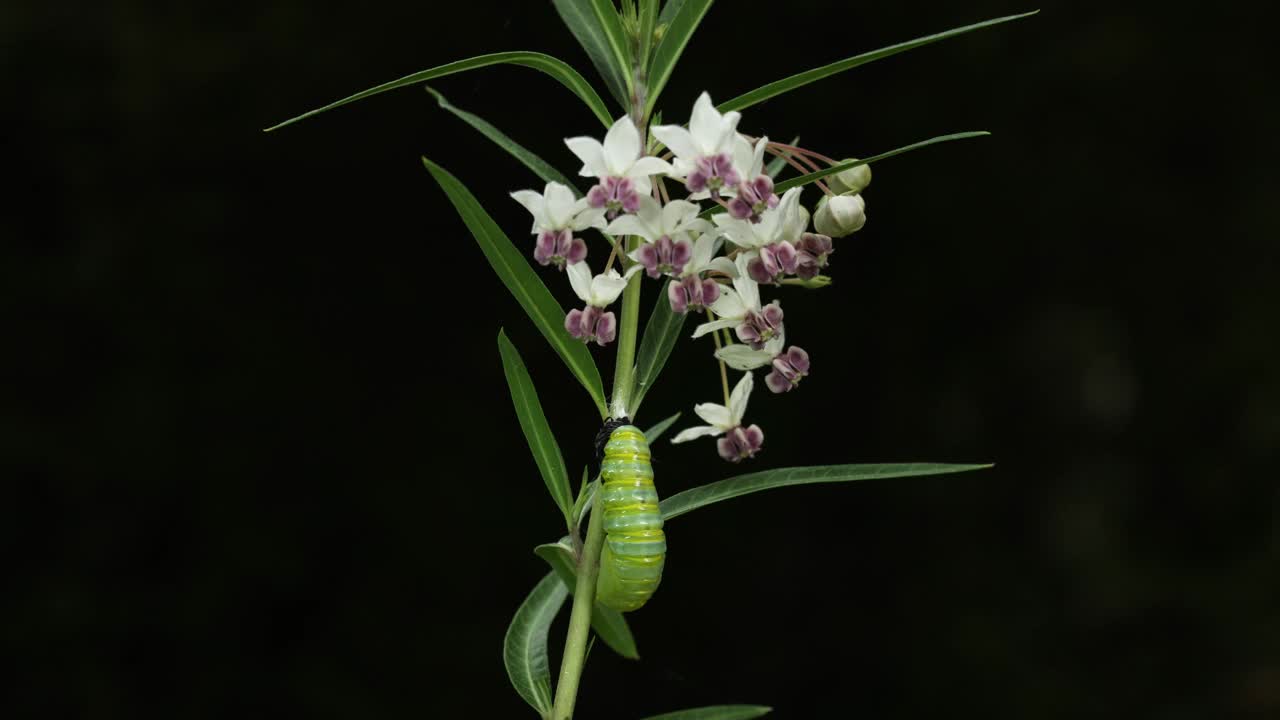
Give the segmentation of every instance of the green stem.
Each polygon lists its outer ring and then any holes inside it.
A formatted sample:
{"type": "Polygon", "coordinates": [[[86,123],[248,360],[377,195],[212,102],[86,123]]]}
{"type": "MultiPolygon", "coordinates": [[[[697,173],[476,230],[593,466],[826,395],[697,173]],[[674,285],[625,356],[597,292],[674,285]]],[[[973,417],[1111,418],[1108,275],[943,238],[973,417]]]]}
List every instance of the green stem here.
{"type": "Polygon", "coordinates": [[[569,720],[573,715],[577,692],[584,664],[599,571],[599,560],[604,538],[602,504],[597,497],[592,506],[585,545],[578,563],[578,571],[567,639],[555,697],[552,720],[569,720]]]}
{"type": "MultiPolygon", "coordinates": [[[[615,367],[613,395],[610,411],[611,416],[615,418],[628,417],[630,401],[633,389],[635,364],[635,358],[642,272],[632,276],[623,292],[618,333],[618,348],[615,367]]],[[[634,250],[634,238],[629,238],[626,242],[627,252],[634,250]]]]}

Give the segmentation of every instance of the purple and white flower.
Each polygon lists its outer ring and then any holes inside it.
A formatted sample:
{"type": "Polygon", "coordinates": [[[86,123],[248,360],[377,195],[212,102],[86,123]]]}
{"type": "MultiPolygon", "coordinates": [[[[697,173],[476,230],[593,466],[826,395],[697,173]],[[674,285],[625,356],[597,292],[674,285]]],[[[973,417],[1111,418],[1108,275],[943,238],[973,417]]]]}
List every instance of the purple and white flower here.
{"type": "Polygon", "coordinates": [[[628,256],[643,266],[650,277],[655,278],[664,275],[680,277],[693,256],[693,238],[715,229],[708,221],[697,218],[701,208],[694,203],[682,200],[674,200],[661,207],[650,195],[640,198],[636,214],[620,216],[609,224],[607,231],[615,235],[636,235],[647,241],[628,256]]]}
{"type": "Polygon", "coordinates": [[[717,442],[717,449],[722,458],[732,462],[737,462],[753,456],[762,447],[763,433],[757,424],[743,427],[742,423],[753,386],[753,375],[748,371],[736,385],[730,395],[727,406],[711,403],[696,404],[693,411],[709,425],[689,427],[683,430],[672,439],[672,443],[681,443],[701,437],[724,435],[717,442]]]}
{"type": "Polygon", "coordinates": [[[772,178],[763,172],[763,160],[768,141],[767,137],[760,138],[753,149],[748,141],[739,136],[735,148],[735,164],[742,179],[737,188],[737,195],[728,202],[729,213],[734,219],[747,220],[753,223],[759,222],[764,211],[778,206],[779,198],[774,192],[774,184],[772,178]]]}
{"type": "Polygon", "coordinates": [[[583,310],[573,309],[566,315],[565,328],[574,337],[586,342],[594,341],[603,346],[612,341],[616,334],[616,315],[603,310],[617,300],[631,277],[641,268],[634,265],[621,275],[615,269],[593,276],[586,262],[569,265],[566,271],[575,294],[587,305],[583,310]]]}
{"type": "Polygon", "coordinates": [[[804,233],[797,247],[798,257],[795,273],[803,279],[808,280],[818,275],[828,264],[828,257],[834,252],[832,240],[829,236],[815,233],[804,233]]]}
{"type": "Polygon", "coordinates": [[[653,126],[650,132],[676,155],[670,176],[685,180],[693,200],[707,199],[712,194],[735,188],[742,178],[733,161],[735,141],[738,137],[736,129],[741,117],[737,112],[721,113],[716,110],[708,94],[704,92],[695,100],[688,129],[677,125],[653,126]]]}
{"type": "Polygon", "coordinates": [[[607,132],[603,143],[591,137],[567,138],[564,143],[584,163],[579,175],[598,178],[599,183],[588,192],[587,203],[590,207],[604,210],[607,217],[612,218],[623,212],[635,212],[639,206],[639,199],[651,191],[650,175],[671,173],[672,165],[656,157],[643,156],[642,137],[629,117],[624,116],[615,122],[607,132]]]}

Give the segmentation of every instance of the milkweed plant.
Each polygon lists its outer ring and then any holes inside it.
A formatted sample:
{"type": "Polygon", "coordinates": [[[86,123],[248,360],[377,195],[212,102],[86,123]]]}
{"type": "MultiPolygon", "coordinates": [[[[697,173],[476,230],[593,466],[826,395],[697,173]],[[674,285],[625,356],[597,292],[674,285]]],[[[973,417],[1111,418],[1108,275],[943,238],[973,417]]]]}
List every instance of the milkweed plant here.
{"type": "MultiPolygon", "coordinates": [[[[450,199],[495,272],[592,399],[603,422],[591,466],[574,493],[562,451],[550,428],[521,355],[501,330],[496,340],[514,408],[538,470],[566,525],[566,536],[534,549],[551,567],[518,608],[505,636],[503,658],[514,690],[543,718],[571,718],[592,633],[624,658],[638,659],[636,643],[623,613],[640,608],[658,586],[667,549],[663,523],[716,502],[767,489],[795,485],[949,473],[988,466],[932,463],[864,464],[798,467],[751,472],[686,490],[658,502],[648,448],[680,420],[679,411],[642,431],[636,427],[643,402],[679,341],[719,368],[719,387],[706,387],[708,401],[691,408],[701,422],[678,430],[672,444],[712,439],[718,455],[733,466],[752,460],[764,448],[766,422],[748,412],[752,393],[792,394],[803,403],[805,379],[823,366],[785,331],[793,293],[827,287],[842,244],[868,222],[865,190],[871,181],[871,163],[937,143],[983,136],[985,131],[943,135],[861,159],[841,159],[753,130],[743,111],[800,87],[895,54],[1034,14],[1000,17],[871,51],[772,82],[717,105],[713,89],[700,94],[692,106],[657,111],[662,92],[713,0],[552,0],[560,17],[588,55],[619,109],[613,111],[581,73],[554,56],[524,51],[493,53],[438,66],[369,89],[274,126],[268,130],[383,92],[490,65],[513,64],[535,69],[566,86],[602,124],[598,130],[565,126],[565,144],[582,164],[575,182],[485,120],[456,107],[429,87],[437,102],[526,166],[544,183],[542,189],[516,189],[509,195],[532,215],[530,233],[513,242],[486,212],[485,207],[451,172],[423,157],[424,165],[450,199]],[[557,683],[552,684],[547,646],[549,627],[570,594],[574,598],[557,683]],[[607,398],[595,357],[614,352],[612,392],[607,398]],[[578,303],[565,311],[543,280],[569,285],[578,303]],[[662,284],[640,333],[642,284],[662,284]]],[[[771,708],[753,705],[721,705],[666,713],[663,720],[735,720],[764,716],[771,708]]]]}

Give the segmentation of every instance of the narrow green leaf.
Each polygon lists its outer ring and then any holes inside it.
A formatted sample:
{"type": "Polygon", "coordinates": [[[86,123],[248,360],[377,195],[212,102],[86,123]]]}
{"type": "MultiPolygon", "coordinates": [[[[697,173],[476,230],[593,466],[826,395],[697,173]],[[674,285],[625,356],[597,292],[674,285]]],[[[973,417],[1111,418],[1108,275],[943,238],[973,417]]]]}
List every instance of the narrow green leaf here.
{"type": "Polygon", "coordinates": [[[615,61],[608,39],[597,17],[591,0],[553,0],[554,5],[563,22],[587,53],[590,60],[605,81],[610,92],[624,110],[629,107],[624,70],[615,61]]]}
{"type": "Polygon", "coordinates": [[[559,59],[541,53],[525,51],[515,51],[483,55],[431,68],[373,87],[267,128],[266,132],[273,131],[326,111],[388,91],[412,85],[421,84],[433,79],[469,70],[500,64],[512,64],[528,67],[544,72],[560,82],[577,95],[606,127],[612,125],[613,119],[604,102],[586,80],[573,68],[559,59]]]}
{"type": "Polygon", "coordinates": [[[424,86],[425,90],[436,99],[440,107],[458,117],[517,159],[545,182],[558,182],[571,188],[579,197],[581,193],[572,181],[534,153],[523,147],[490,123],[474,114],[463,110],[449,103],[443,95],[429,86],[424,86]]]}
{"type": "MultiPolygon", "coordinates": [[[[632,66],[629,42],[622,24],[620,15],[612,0],[588,0],[591,6],[605,37],[610,53],[616,66],[623,75],[626,98],[630,97],[634,81],[630,71],[632,66]]],[[[629,100],[623,104],[629,108],[629,100]]]]}
{"type": "Polygon", "coordinates": [[[785,78],[765,85],[721,104],[718,108],[721,112],[739,111],[797,88],[862,65],[903,52],[980,29],[1031,16],[1040,11],[1036,11],[997,18],[918,38],[855,56],[785,78]]]}
{"type": "Polygon", "coordinates": [[[667,283],[664,284],[646,324],[637,356],[635,379],[636,383],[630,410],[634,416],[648,390],[654,385],[681,334],[687,316],[674,313],[671,309],[667,292],[667,283]]]}
{"type": "Polygon", "coordinates": [[[659,26],[669,25],[673,17],[679,13],[686,0],[666,0],[659,16],[658,23],[659,26]]]}
{"type": "MultiPolygon", "coordinates": [[[[619,612],[606,607],[599,603],[594,603],[592,615],[592,627],[600,638],[612,649],[624,658],[640,659],[634,637],[624,616],[619,612]]],[[[574,592],[576,584],[576,567],[569,539],[565,537],[556,543],[543,544],[535,547],[534,552],[548,563],[556,574],[563,582],[570,593],[574,592]]]]}
{"type": "Polygon", "coordinates": [[[547,637],[550,626],[569,592],[553,571],[542,578],[517,610],[504,638],[503,656],[508,676],[517,693],[537,711],[546,717],[552,710],[552,697],[549,664],[547,652],[547,637]]]}
{"type": "Polygon", "coordinates": [[[986,464],[898,463],[894,464],[859,464],[803,467],[769,470],[738,476],[680,492],[661,501],[660,506],[663,519],[668,520],[713,503],[768,489],[796,485],[933,475],[968,471],[993,467],[986,464]]]}
{"type": "Polygon", "coordinates": [[[652,447],[661,436],[678,420],[682,413],[678,412],[661,421],[643,432],[647,442],[652,447]]]}
{"type": "Polygon", "coordinates": [[[637,59],[637,67],[648,67],[650,53],[654,46],[654,34],[658,20],[660,0],[640,0],[639,25],[638,43],[640,55],[637,59]]]}
{"type": "Polygon", "coordinates": [[[680,3],[671,16],[664,29],[662,39],[655,52],[649,75],[649,95],[646,102],[646,109],[650,111],[654,108],[688,42],[712,4],[713,0],[687,0],[680,3]]]}
{"type": "Polygon", "coordinates": [[[569,335],[563,325],[564,311],[529,264],[465,186],[446,170],[424,157],[422,162],[450,199],[498,276],[521,305],[532,321],[592,397],[602,418],[608,416],[600,374],[586,346],[569,335]]]}
{"type": "Polygon", "coordinates": [[[749,720],[763,716],[771,712],[772,708],[765,706],[743,705],[724,705],[691,709],[651,716],[644,720],[749,720]]]}
{"type": "MultiPolygon", "coordinates": [[[[766,172],[770,178],[776,179],[778,175],[787,165],[786,157],[778,156],[769,162],[766,167],[766,172]]],[[[789,143],[793,146],[797,146],[801,137],[797,136],[789,143]]]]}
{"type": "Polygon", "coordinates": [[[958,140],[989,136],[990,132],[982,131],[957,133],[941,136],[918,142],[876,155],[857,160],[853,160],[835,165],[825,169],[780,182],[775,187],[775,192],[780,194],[791,188],[806,185],[815,181],[851,168],[875,162],[935,144],[958,140]]]}
{"type": "Polygon", "coordinates": [[[549,492],[564,516],[567,528],[572,526],[574,501],[563,457],[542,409],[532,380],[517,350],[507,337],[504,330],[500,330],[497,340],[510,393],[520,425],[540,473],[549,492]]]}

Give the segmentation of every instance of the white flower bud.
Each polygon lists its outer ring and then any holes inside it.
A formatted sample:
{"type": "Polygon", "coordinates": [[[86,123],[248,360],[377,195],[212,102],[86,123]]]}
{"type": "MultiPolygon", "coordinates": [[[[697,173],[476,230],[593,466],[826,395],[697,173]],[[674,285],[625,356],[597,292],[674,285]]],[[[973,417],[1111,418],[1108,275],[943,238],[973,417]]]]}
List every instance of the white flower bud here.
{"type": "Polygon", "coordinates": [[[822,198],[814,214],[814,227],[819,233],[833,237],[843,237],[861,229],[866,221],[865,202],[859,194],[846,194],[822,198]]]}
{"type": "MultiPolygon", "coordinates": [[[[833,176],[828,181],[829,187],[838,194],[846,194],[859,193],[871,183],[872,173],[869,165],[865,164],[848,169],[833,176]]],[[[847,158],[841,163],[856,160],[856,158],[847,158]]]]}

